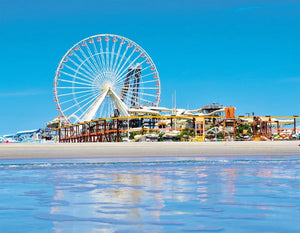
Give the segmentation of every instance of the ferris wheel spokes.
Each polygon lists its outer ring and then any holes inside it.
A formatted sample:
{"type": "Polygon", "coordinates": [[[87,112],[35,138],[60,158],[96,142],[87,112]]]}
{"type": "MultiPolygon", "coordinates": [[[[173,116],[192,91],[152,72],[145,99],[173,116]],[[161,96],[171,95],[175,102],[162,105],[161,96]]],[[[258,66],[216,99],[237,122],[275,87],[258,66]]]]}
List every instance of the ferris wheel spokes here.
{"type": "MultiPolygon", "coordinates": [[[[88,100],[91,101],[92,101],[95,97],[96,99],[98,94],[93,94],[93,95],[79,102],[77,102],[73,105],[72,105],[64,110],[67,111],[75,107],[76,106],[81,104],[82,103],[83,103],[88,100]],[[90,99],[92,100],[89,100],[90,99]]],[[[72,113],[72,115],[76,114],[80,109],[80,107],[78,110],[72,113]]],[[[88,103],[90,103],[89,101],[88,103]]]]}
{"type": "MultiPolygon", "coordinates": [[[[99,73],[99,69],[97,67],[96,69],[95,63],[94,65],[88,56],[87,58],[87,56],[83,50],[82,50],[81,46],[79,46],[79,50],[84,58],[85,58],[84,61],[87,61],[93,71],[93,73],[94,75],[99,73]]],[[[85,45],[83,46],[88,47],[88,46],[85,41],[85,45]]]]}
{"type": "MultiPolygon", "coordinates": [[[[74,75],[70,76],[75,78],[77,78],[75,79],[86,80],[86,81],[89,80],[91,82],[94,80],[92,79],[88,76],[77,70],[76,70],[73,68],[65,64],[65,68],[66,67],[76,73],[76,71],[78,75],[79,73],[81,76],[87,78],[85,79],[81,78],[74,75]]],[[[71,74],[61,71],[63,73],[67,75],[71,75],[71,74]]]]}
{"type": "MultiPolygon", "coordinates": [[[[75,96],[74,101],[75,99],[78,100],[82,98],[93,94],[93,92],[92,94],[89,90],[89,93],[84,95],[78,96],[80,97],[76,97],[75,96]]],[[[60,105],[62,105],[69,102],[73,101],[73,99],[68,99],[70,100],[67,100],[63,102],[60,103],[60,105]]],[[[75,101],[77,102],[79,101],[75,101]]]]}
{"type": "MultiPolygon", "coordinates": [[[[73,78],[73,79],[77,79],[88,82],[89,83],[94,83],[91,81],[94,81],[89,79],[87,80],[72,74],[70,74],[66,72],[60,71],[60,73],[73,78]]],[[[57,77],[57,81],[58,80],[61,78],[57,77]]]]}
{"type": "Polygon", "coordinates": [[[74,61],[74,60],[70,58],[70,55],[68,60],[72,62],[75,67],[77,67],[77,73],[79,69],[80,71],[80,69],[86,73],[86,75],[91,76],[89,77],[93,77],[93,74],[88,71],[82,67],[84,66],[82,65],[80,65],[74,61]]]}
{"type": "Polygon", "coordinates": [[[89,84],[80,82],[67,80],[61,79],[56,79],[63,82],[78,84],[86,86],[93,86],[93,84],[89,84]]]}
{"type": "Polygon", "coordinates": [[[104,68],[104,67],[101,61],[98,50],[96,46],[96,44],[94,40],[95,39],[92,39],[93,41],[92,45],[93,44],[94,53],[98,62],[97,65],[98,63],[100,68],[101,66],[103,70],[104,68]]]}
{"type": "Polygon", "coordinates": [[[121,49],[123,44],[122,41],[121,41],[119,45],[118,51],[116,57],[112,70],[113,73],[115,73],[115,68],[117,64],[118,58],[119,58],[121,49]]]}
{"type": "MultiPolygon", "coordinates": [[[[81,111],[81,113],[84,108],[85,107],[89,104],[90,104],[97,99],[98,98],[100,94],[96,94],[92,96],[94,97],[86,103],[81,106],[79,106],[79,108],[71,115],[76,115],[77,113],[77,112],[81,111]]],[[[89,108],[91,107],[91,105],[88,106],[90,107],[86,107],[89,108]]],[[[78,118],[82,120],[80,117],[78,118]]]]}
{"type": "MultiPolygon", "coordinates": [[[[127,58],[121,67],[122,68],[118,68],[120,69],[115,71],[116,75],[117,78],[119,74],[121,71],[122,71],[125,65],[129,60],[131,58],[135,51],[133,50],[129,56],[127,58]]],[[[125,70],[126,72],[126,67],[125,70]]]]}
{"type": "Polygon", "coordinates": [[[116,42],[114,38],[113,40],[113,45],[112,49],[110,62],[109,69],[111,71],[112,71],[112,67],[114,55],[115,45],[116,43],[114,42],[116,42]]]}
{"type": "Polygon", "coordinates": [[[127,45],[124,53],[123,53],[121,58],[119,62],[117,67],[115,67],[117,68],[113,70],[114,73],[118,73],[117,72],[119,68],[122,63],[123,59],[124,61],[125,53],[126,55],[129,47],[127,45]]]}
{"type": "Polygon", "coordinates": [[[89,54],[90,55],[89,58],[91,58],[93,62],[93,65],[97,71],[97,73],[100,73],[101,71],[98,64],[97,63],[94,57],[94,56],[91,51],[89,47],[89,44],[93,43],[93,40],[91,39],[87,41],[89,42],[85,44],[87,45],[84,47],[86,47],[89,54]]]}
{"type": "Polygon", "coordinates": [[[104,57],[104,52],[102,44],[102,40],[100,36],[99,38],[100,50],[102,60],[103,66],[104,71],[107,72],[107,70],[104,57]]]}
{"type": "Polygon", "coordinates": [[[88,63],[84,63],[86,62],[80,58],[79,55],[78,56],[75,52],[74,54],[75,56],[79,61],[81,63],[80,66],[84,66],[88,69],[92,76],[96,75],[95,74],[93,70],[86,64],[88,63]]]}

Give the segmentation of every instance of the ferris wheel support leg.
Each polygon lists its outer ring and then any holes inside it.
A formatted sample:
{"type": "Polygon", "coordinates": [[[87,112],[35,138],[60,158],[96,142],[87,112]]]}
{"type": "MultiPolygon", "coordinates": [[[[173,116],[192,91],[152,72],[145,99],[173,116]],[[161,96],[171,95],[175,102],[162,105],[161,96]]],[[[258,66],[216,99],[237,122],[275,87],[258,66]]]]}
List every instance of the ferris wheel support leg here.
{"type": "Polygon", "coordinates": [[[96,113],[103,101],[107,95],[109,89],[108,89],[102,93],[96,100],[92,105],[90,109],[85,115],[82,119],[81,121],[83,122],[85,121],[89,121],[93,119],[96,113]]]}
{"type": "Polygon", "coordinates": [[[123,116],[129,116],[129,111],[126,105],[125,104],[113,90],[109,88],[108,95],[110,96],[114,103],[117,108],[123,116]]]}

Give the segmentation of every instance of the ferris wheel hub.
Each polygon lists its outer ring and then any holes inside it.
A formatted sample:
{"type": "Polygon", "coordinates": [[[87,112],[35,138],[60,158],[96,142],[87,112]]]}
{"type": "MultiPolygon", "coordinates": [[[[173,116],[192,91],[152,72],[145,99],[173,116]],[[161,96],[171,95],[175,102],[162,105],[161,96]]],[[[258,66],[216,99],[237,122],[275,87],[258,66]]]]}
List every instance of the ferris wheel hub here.
{"type": "Polygon", "coordinates": [[[101,91],[104,92],[105,92],[105,91],[110,89],[111,91],[113,88],[113,84],[110,82],[104,82],[101,87],[101,91]]]}

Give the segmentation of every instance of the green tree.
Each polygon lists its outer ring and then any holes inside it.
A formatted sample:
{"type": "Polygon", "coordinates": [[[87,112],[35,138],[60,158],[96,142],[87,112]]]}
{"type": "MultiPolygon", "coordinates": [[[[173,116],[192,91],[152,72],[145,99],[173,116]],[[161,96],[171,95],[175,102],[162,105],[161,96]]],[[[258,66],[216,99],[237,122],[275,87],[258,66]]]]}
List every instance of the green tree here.
{"type": "Polygon", "coordinates": [[[236,128],[236,132],[237,138],[243,138],[243,135],[252,135],[251,126],[248,124],[241,124],[236,128]]]}
{"type": "Polygon", "coordinates": [[[159,133],[157,141],[158,139],[159,142],[164,141],[163,137],[165,133],[164,132],[160,132],[162,133],[159,133]]]}

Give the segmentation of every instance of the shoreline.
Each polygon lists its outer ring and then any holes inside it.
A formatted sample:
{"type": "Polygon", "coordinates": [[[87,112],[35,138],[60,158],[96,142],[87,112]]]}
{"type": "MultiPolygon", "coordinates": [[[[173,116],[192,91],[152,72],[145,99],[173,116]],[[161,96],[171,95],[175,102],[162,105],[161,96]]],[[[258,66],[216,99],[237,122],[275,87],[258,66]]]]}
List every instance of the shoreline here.
{"type": "Polygon", "coordinates": [[[127,142],[115,143],[79,143],[75,144],[69,143],[54,143],[32,144],[16,144],[12,143],[4,144],[0,144],[0,160],[7,159],[59,159],[78,158],[82,159],[87,158],[127,158],[132,157],[136,158],[153,157],[187,157],[222,156],[244,156],[267,155],[300,155],[300,141],[241,141],[231,141],[229,142],[156,142],[134,143],[127,142]]]}

